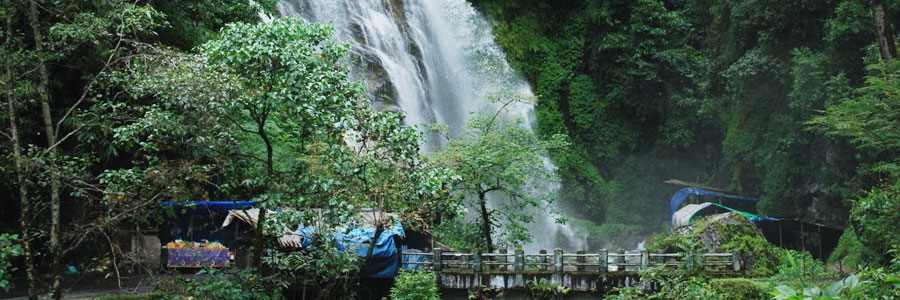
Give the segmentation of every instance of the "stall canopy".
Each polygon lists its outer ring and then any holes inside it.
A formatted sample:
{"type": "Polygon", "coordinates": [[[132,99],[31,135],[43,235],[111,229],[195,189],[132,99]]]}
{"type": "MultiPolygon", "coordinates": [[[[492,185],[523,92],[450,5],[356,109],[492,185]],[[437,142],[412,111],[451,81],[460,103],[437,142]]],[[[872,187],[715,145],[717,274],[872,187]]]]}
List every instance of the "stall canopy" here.
{"type": "MultiPolygon", "coordinates": [[[[688,187],[680,190],[673,194],[669,204],[670,218],[670,229],[675,228],[673,221],[675,213],[684,201],[692,195],[699,196],[719,197],[747,201],[758,201],[758,199],[754,198],[731,195],[706,190],[694,187],[688,187]]],[[[702,208],[707,208],[707,206],[702,208]]]]}

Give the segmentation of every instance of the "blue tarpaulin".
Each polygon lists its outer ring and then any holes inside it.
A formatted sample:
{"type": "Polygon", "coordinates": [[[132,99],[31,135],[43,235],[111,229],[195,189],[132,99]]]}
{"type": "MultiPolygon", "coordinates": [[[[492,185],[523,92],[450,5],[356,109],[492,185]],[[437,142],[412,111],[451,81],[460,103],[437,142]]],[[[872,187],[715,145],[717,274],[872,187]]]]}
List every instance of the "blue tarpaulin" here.
{"type": "Polygon", "coordinates": [[[670,218],[669,216],[670,224],[670,231],[672,223],[672,217],[685,200],[692,195],[703,196],[721,197],[726,198],[750,201],[759,201],[755,198],[745,197],[725,194],[692,187],[688,187],[680,190],[673,194],[669,204],[670,218]]]}
{"type": "MultiPolygon", "coordinates": [[[[399,252],[393,236],[403,236],[404,232],[401,222],[397,222],[393,228],[384,230],[375,243],[371,259],[365,268],[359,272],[359,277],[376,278],[393,278],[397,276],[400,263],[399,252]]],[[[338,232],[334,233],[333,239],[338,250],[345,251],[355,251],[358,257],[362,259],[366,257],[369,248],[368,244],[362,244],[370,241],[374,238],[375,232],[375,228],[363,228],[355,227],[350,229],[348,233],[338,232]]],[[[302,243],[304,247],[314,246],[312,240],[308,237],[313,235],[315,229],[310,227],[303,227],[297,230],[304,238],[302,243]]]]}
{"type": "Polygon", "coordinates": [[[419,270],[425,267],[423,264],[415,264],[410,262],[425,262],[425,255],[417,254],[406,254],[407,246],[403,245],[402,248],[404,251],[402,258],[402,263],[403,261],[402,268],[405,270],[419,270]]]}

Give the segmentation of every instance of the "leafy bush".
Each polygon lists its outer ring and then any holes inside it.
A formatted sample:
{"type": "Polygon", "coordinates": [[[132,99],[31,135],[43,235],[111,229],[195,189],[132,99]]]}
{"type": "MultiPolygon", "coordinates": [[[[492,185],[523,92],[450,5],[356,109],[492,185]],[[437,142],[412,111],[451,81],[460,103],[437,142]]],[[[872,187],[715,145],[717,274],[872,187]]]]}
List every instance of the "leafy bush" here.
{"type": "Polygon", "coordinates": [[[830,264],[839,264],[842,266],[854,267],[852,268],[865,266],[874,260],[880,259],[881,255],[875,253],[869,249],[859,241],[854,230],[849,226],[847,226],[840,238],[836,247],[829,257],[828,262],[830,264]]]}
{"type": "Polygon", "coordinates": [[[281,289],[284,285],[278,282],[275,277],[270,276],[266,277],[260,275],[253,269],[225,270],[211,269],[200,270],[192,279],[178,276],[158,284],[158,289],[168,294],[167,299],[185,299],[247,300],[260,300],[281,299],[281,289]]]}
{"type": "Polygon", "coordinates": [[[860,281],[856,275],[851,275],[844,279],[833,283],[824,289],[816,286],[799,289],[795,289],[789,286],[783,285],[775,287],[775,291],[771,293],[774,297],[773,299],[782,300],[797,300],[840,299],[869,299],[867,298],[859,298],[861,287],[868,282],[860,281]]]}
{"type": "Polygon", "coordinates": [[[94,298],[94,300],[153,300],[172,299],[176,297],[163,292],[154,292],[154,293],[138,295],[110,295],[94,298]]]}
{"type": "Polygon", "coordinates": [[[433,273],[427,272],[410,272],[404,271],[397,276],[394,286],[391,290],[390,295],[390,299],[395,300],[441,300],[437,285],[434,282],[433,273]]]}
{"type": "Polygon", "coordinates": [[[539,280],[531,280],[524,282],[528,292],[533,300],[561,300],[570,290],[570,289],[559,285],[544,278],[540,278],[539,280]]]}
{"type": "Polygon", "coordinates": [[[11,258],[22,254],[22,245],[18,244],[18,234],[12,234],[12,235],[4,233],[5,234],[0,234],[0,289],[7,291],[13,287],[13,284],[7,280],[12,267],[11,258]]]}
{"type": "Polygon", "coordinates": [[[745,300],[758,300],[767,299],[766,289],[761,284],[745,279],[711,279],[704,275],[693,275],[681,269],[651,268],[641,271],[641,281],[646,282],[656,282],[661,288],[657,291],[645,291],[639,286],[614,288],[604,299],[619,300],[644,299],[695,299],[699,300],[714,299],[745,300]]]}
{"type": "Polygon", "coordinates": [[[778,267],[778,273],[773,276],[773,278],[780,279],[794,279],[817,278],[826,278],[834,275],[826,269],[824,263],[813,258],[809,252],[805,252],[778,248],[773,248],[778,257],[779,262],[778,267]]]}
{"type": "Polygon", "coordinates": [[[768,299],[766,289],[762,284],[749,280],[741,278],[737,278],[733,279],[715,279],[710,281],[710,287],[714,295],[725,296],[721,299],[744,300],[768,299]]]}

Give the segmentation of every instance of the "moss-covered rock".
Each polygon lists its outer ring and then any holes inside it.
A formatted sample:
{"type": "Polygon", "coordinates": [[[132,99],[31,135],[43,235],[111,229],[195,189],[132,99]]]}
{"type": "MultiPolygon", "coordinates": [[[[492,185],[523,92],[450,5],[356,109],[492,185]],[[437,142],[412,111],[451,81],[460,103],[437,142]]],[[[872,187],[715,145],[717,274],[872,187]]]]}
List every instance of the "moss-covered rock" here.
{"type": "Polygon", "coordinates": [[[696,251],[728,253],[737,250],[744,254],[743,264],[746,268],[747,273],[752,276],[766,276],[774,274],[777,270],[778,260],[772,245],[765,239],[760,230],[743,215],[739,213],[730,213],[720,214],[694,220],[691,224],[677,228],[670,234],[656,240],[648,249],[654,251],[670,253],[675,252],[696,251]],[[689,245],[696,245],[701,249],[687,249],[689,245]]]}

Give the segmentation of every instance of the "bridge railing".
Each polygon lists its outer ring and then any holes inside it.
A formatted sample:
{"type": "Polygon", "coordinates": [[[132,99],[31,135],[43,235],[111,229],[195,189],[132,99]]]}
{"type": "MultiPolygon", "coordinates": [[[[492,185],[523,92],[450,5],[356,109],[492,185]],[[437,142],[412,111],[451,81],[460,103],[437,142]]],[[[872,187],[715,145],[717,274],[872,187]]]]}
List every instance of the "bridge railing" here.
{"type": "Polygon", "coordinates": [[[542,250],[538,253],[526,253],[520,249],[510,252],[505,248],[493,253],[467,252],[453,252],[437,248],[430,252],[403,251],[402,255],[406,258],[418,257],[418,261],[414,259],[403,259],[403,264],[422,266],[427,269],[438,272],[464,271],[468,272],[501,271],[523,272],[528,271],[565,272],[593,272],[602,273],[630,270],[640,267],[674,267],[682,265],[700,265],[712,267],[712,271],[731,272],[740,272],[742,259],[739,251],[728,253],[651,253],[647,251],[627,252],[620,250],[613,252],[604,249],[590,254],[581,249],[574,253],[566,253],[560,249],[554,249],[552,253],[542,250]]]}

